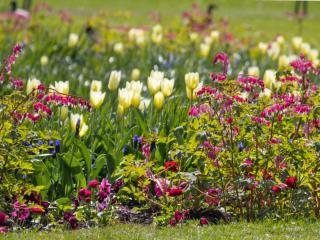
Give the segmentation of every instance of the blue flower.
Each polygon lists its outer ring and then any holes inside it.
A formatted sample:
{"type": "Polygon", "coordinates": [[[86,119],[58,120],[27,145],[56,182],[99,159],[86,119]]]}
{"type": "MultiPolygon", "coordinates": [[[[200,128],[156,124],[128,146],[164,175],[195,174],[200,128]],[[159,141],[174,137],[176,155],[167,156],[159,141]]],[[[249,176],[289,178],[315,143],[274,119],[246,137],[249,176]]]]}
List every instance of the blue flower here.
{"type": "Polygon", "coordinates": [[[125,145],[122,150],[122,151],[124,155],[128,155],[129,153],[129,149],[128,145],[125,145]]]}

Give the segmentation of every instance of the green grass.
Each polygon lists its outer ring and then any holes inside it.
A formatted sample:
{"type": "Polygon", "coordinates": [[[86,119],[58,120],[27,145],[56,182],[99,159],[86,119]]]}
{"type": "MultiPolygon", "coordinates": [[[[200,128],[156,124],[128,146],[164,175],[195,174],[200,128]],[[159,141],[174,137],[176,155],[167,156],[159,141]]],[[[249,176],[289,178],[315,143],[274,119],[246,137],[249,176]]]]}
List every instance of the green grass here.
{"type": "Polygon", "coordinates": [[[291,221],[287,222],[269,222],[257,223],[235,223],[224,225],[215,225],[207,227],[201,227],[194,223],[181,226],[159,228],[159,227],[139,225],[121,224],[102,228],[86,229],[74,231],[55,232],[21,233],[12,233],[5,235],[0,235],[0,239],[10,239],[14,240],[33,239],[49,240],[54,239],[56,240],[63,239],[133,239],[199,239],[204,240],[209,239],[239,239],[243,240],[248,239],[302,239],[318,239],[320,232],[320,222],[291,221]]]}
{"type": "MultiPolygon", "coordinates": [[[[297,21],[287,16],[287,12],[293,12],[294,2],[288,1],[272,1],[250,0],[156,0],[152,1],[148,0],[70,0],[46,0],[53,9],[51,14],[56,16],[59,9],[63,9],[67,10],[74,16],[76,28],[83,25],[88,17],[97,15],[97,13],[102,12],[108,13],[107,17],[111,25],[152,25],[153,23],[150,17],[151,13],[159,13],[162,24],[168,24],[179,20],[182,12],[190,9],[193,2],[199,3],[203,9],[210,3],[214,3],[219,7],[215,13],[215,18],[216,22],[223,18],[229,19],[230,30],[238,37],[243,37],[257,35],[263,40],[268,41],[272,39],[276,34],[283,34],[289,37],[299,34],[297,21]]],[[[309,14],[303,25],[303,29],[302,34],[306,40],[319,46],[320,32],[320,2],[309,2],[308,10],[309,14]]],[[[0,9],[6,9],[10,0],[2,0],[0,4],[0,9]]],[[[33,2],[44,2],[41,0],[33,0],[33,2]]],[[[49,23],[53,23],[50,19],[49,23]]]]}

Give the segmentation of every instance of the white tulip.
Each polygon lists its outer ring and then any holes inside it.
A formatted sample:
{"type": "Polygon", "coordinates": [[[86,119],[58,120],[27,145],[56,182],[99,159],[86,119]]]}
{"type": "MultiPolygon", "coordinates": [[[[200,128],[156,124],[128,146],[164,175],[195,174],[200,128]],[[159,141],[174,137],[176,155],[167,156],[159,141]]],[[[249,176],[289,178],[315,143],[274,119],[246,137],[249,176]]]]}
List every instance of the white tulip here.
{"type": "Polygon", "coordinates": [[[119,71],[112,71],[109,78],[108,89],[111,91],[113,91],[117,90],[118,87],[121,80],[121,72],[119,71]]]}

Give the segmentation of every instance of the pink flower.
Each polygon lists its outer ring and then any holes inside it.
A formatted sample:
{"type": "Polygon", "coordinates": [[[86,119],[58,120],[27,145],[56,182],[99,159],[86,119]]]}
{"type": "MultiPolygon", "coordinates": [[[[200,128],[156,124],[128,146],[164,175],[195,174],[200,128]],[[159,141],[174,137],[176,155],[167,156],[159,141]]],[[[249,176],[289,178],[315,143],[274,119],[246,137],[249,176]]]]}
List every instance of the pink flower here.
{"type": "Polygon", "coordinates": [[[199,111],[197,107],[196,106],[192,106],[189,111],[189,116],[194,117],[200,116],[199,115],[199,111]]]}
{"type": "Polygon", "coordinates": [[[89,181],[88,186],[92,188],[96,188],[99,184],[98,180],[94,180],[96,179],[89,181]]]}
{"type": "Polygon", "coordinates": [[[2,212],[0,212],[0,226],[3,225],[4,225],[5,221],[6,223],[7,218],[6,214],[2,212]]]}
{"type": "Polygon", "coordinates": [[[249,159],[247,159],[243,161],[242,166],[248,167],[249,166],[253,165],[253,161],[249,159]]]}
{"type": "Polygon", "coordinates": [[[0,226],[0,233],[6,233],[7,232],[7,228],[4,226],[0,226]]]}
{"type": "Polygon", "coordinates": [[[181,212],[177,210],[175,213],[174,217],[175,217],[176,222],[178,222],[184,219],[184,214],[181,212]]]}
{"type": "Polygon", "coordinates": [[[285,184],[290,188],[295,188],[297,183],[297,178],[295,177],[289,176],[291,177],[289,177],[285,180],[285,184]]]}
{"type": "Polygon", "coordinates": [[[174,188],[169,188],[168,191],[169,196],[174,197],[181,195],[183,192],[180,188],[172,187],[174,188]]]}
{"type": "Polygon", "coordinates": [[[209,223],[207,219],[208,218],[202,217],[200,219],[200,225],[208,225],[209,223]]]}
{"type": "Polygon", "coordinates": [[[176,222],[175,219],[170,219],[169,222],[170,225],[173,226],[177,223],[176,222]]]}
{"type": "Polygon", "coordinates": [[[169,161],[165,163],[164,166],[166,170],[170,170],[176,172],[179,170],[179,166],[177,162],[173,161],[169,161]]]}
{"type": "Polygon", "coordinates": [[[110,194],[111,190],[111,185],[108,181],[107,179],[103,179],[99,187],[99,190],[108,193],[106,194],[110,194]]]}
{"type": "Polygon", "coordinates": [[[30,208],[31,212],[35,213],[36,214],[42,214],[44,211],[45,210],[41,207],[34,206],[36,207],[32,207],[30,208]]]}
{"type": "Polygon", "coordinates": [[[276,185],[275,185],[273,186],[272,186],[271,190],[273,191],[271,192],[277,193],[281,191],[281,190],[280,186],[276,185]]]}

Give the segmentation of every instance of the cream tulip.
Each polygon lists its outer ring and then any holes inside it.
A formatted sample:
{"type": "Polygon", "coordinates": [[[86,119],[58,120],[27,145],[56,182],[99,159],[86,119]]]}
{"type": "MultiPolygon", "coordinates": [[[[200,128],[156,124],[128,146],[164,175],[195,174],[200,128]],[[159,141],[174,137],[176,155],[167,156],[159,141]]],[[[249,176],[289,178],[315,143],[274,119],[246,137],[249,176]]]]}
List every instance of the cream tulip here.
{"type": "Polygon", "coordinates": [[[123,106],[124,109],[126,109],[130,107],[131,105],[132,98],[133,94],[133,92],[125,88],[121,89],[119,89],[118,94],[118,98],[119,104],[123,106]]]}
{"type": "Polygon", "coordinates": [[[281,69],[288,67],[290,62],[289,63],[289,58],[285,55],[281,55],[278,60],[278,67],[281,69]]]}
{"type": "Polygon", "coordinates": [[[91,91],[90,94],[90,103],[93,108],[96,109],[100,108],[105,98],[106,94],[107,93],[103,93],[99,91],[91,91]]]}
{"type": "Polygon", "coordinates": [[[61,94],[68,95],[69,93],[69,83],[68,81],[62,82],[64,81],[57,81],[59,82],[55,82],[55,86],[54,87],[55,91],[56,91],[61,94]]]}
{"type": "Polygon", "coordinates": [[[252,66],[248,68],[248,75],[251,76],[258,78],[259,78],[260,74],[259,67],[255,66],[252,66]]]}
{"type": "Polygon", "coordinates": [[[264,74],[264,76],[263,81],[266,88],[272,89],[272,88],[276,81],[276,74],[274,70],[266,70],[264,74]]]}
{"type": "Polygon", "coordinates": [[[210,36],[213,42],[218,42],[220,36],[220,32],[216,30],[215,30],[211,32],[210,36]]]}
{"type": "Polygon", "coordinates": [[[190,40],[190,41],[194,43],[197,42],[198,38],[199,38],[199,34],[195,32],[193,32],[189,34],[190,40]]]}
{"type": "Polygon", "coordinates": [[[185,74],[185,81],[186,87],[190,89],[190,90],[194,90],[198,86],[200,78],[199,77],[199,73],[195,72],[192,72],[185,74]]]}
{"type": "Polygon", "coordinates": [[[164,77],[164,73],[162,72],[156,71],[152,71],[149,77],[147,82],[149,91],[152,95],[156,94],[161,88],[161,82],[163,81],[164,77]]]}
{"type": "Polygon", "coordinates": [[[93,80],[91,83],[90,92],[98,92],[102,90],[102,82],[97,80],[93,80]]]}
{"type": "Polygon", "coordinates": [[[83,137],[86,133],[88,129],[88,125],[87,125],[84,123],[83,123],[81,128],[80,129],[79,133],[79,137],[83,137]]]}
{"type": "Polygon", "coordinates": [[[295,50],[299,50],[303,41],[302,37],[298,36],[292,38],[292,43],[293,47],[295,50]]]}
{"type": "Polygon", "coordinates": [[[267,53],[268,48],[268,44],[263,42],[261,42],[258,44],[258,48],[261,54],[263,54],[267,53]]]}
{"type": "Polygon", "coordinates": [[[41,84],[40,80],[39,80],[35,78],[31,79],[30,78],[27,82],[26,91],[27,94],[30,94],[32,91],[37,89],[37,87],[41,84]]]}
{"type": "Polygon", "coordinates": [[[140,103],[139,107],[140,111],[144,112],[149,106],[151,102],[151,99],[144,98],[140,100],[140,103]]]}
{"type": "Polygon", "coordinates": [[[59,119],[63,122],[67,119],[68,115],[68,108],[67,106],[63,106],[59,108],[59,119]]]}
{"type": "Polygon", "coordinates": [[[124,47],[123,43],[119,42],[120,43],[116,43],[113,48],[114,52],[118,54],[122,54],[124,51],[124,47]]]}
{"type": "Polygon", "coordinates": [[[40,64],[43,66],[47,65],[49,60],[47,56],[45,56],[45,55],[41,57],[40,60],[40,64]]]}
{"type": "Polygon", "coordinates": [[[118,118],[122,118],[124,113],[124,109],[122,105],[120,104],[118,104],[117,111],[117,116],[118,118]]]}
{"type": "Polygon", "coordinates": [[[153,100],[154,105],[158,110],[162,108],[163,104],[164,104],[165,98],[164,94],[161,92],[157,92],[154,96],[154,102],[153,100]]]}
{"type": "Polygon", "coordinates": [[[174,79],[169,80],[169,79],[164,78],[164,79],[161,83],[161,91],[165,97],[167,97],[171,95],[173,91],[174,85],[174,81],[175,83],[174,79]]]}
{"type": "Polygon", "coordinates": [[[205,57],[204,58],[208,56],[210,51],[210,45],[205,43],[201,43],[200,46],[200,53],[201,57],[205,57]]]}
{"type": "Polygon", "coordinates": [[[70,117],[70,122],[72,131],[74,132],[76,131],[78,120],[79,122],[79,127],[80,129],[83,123],[83,115],[79,114],[71,114],[70,117]]]}
{"type": "Polygon", "coordinates": [[[111,91],[113,91],[117,90],[118,87],[121,80],[121,72],[119,71],[112,71],[109,78],[108,89],[111,91]]]}

